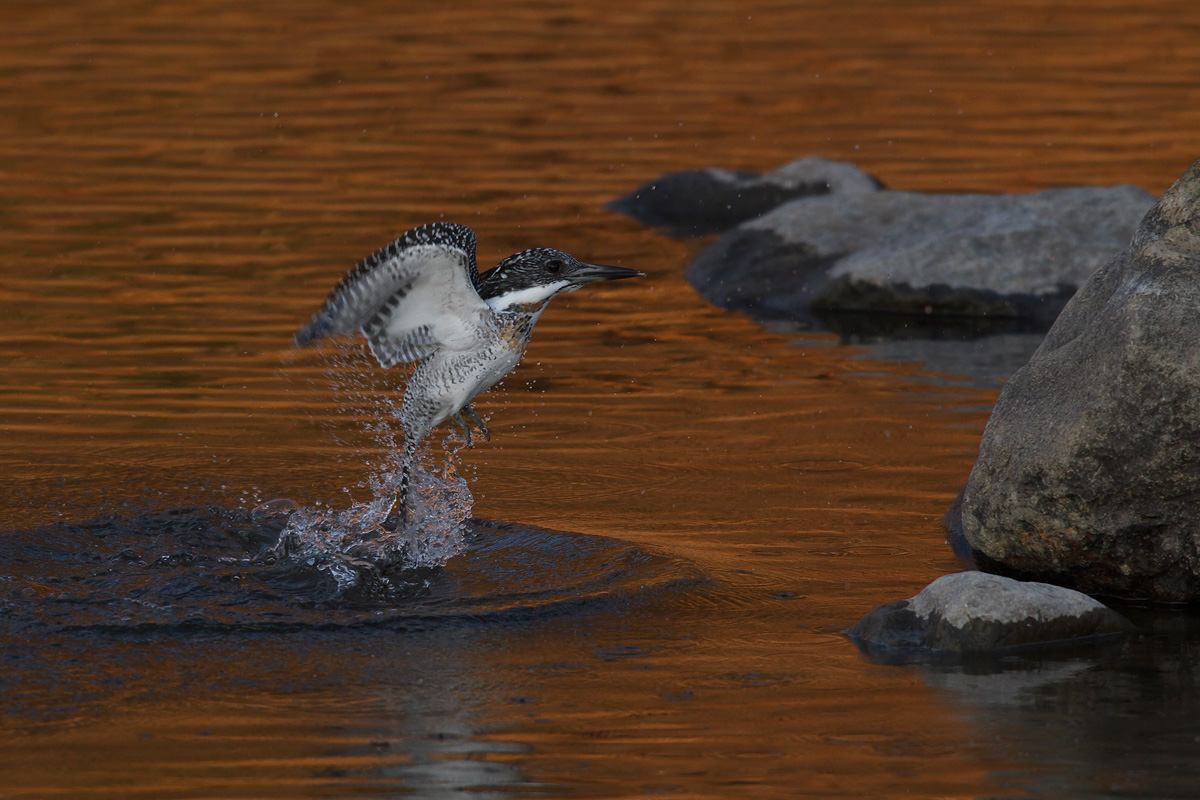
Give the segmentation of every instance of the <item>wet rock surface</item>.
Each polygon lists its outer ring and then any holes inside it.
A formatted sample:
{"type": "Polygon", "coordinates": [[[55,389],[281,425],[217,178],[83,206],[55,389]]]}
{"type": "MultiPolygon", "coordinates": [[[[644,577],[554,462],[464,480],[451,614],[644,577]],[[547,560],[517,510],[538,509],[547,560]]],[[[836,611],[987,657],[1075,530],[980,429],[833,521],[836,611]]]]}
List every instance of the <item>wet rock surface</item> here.
{"type": "Polygon", "coordinates": [[[851,164],[812,157],[792,162],[764,175],[718,169],[689,170],[666,174],[609,203],[608,207],[652,227],[662,228],[675,237],[700,236],[724,231],[744,221],[758,217],[791,200],[804,197],[873,192],[883,187],[879,181],[851,164]]]}
{"type": "Polygon", "coordinates": [[[848,633],[864,648],[936,651],[967,654],[995,653],[1015,648],[1064,643],[1123,634],[1132,628],[1125,618],[1087,595],[1065,588],[1042,583],[1024,582],[989,574],[971,571],[944,576],[934,581],[915,597],[886,604],[869,612],[848,633]]]}
{"type": "Polygon", "coordinates": [[[1050,580],[1094,594],[1168,602],[1200,601],[1200,377],[1200,162],[1196,162],[1147,214],[1129,248],[1096,273],[1069,303],[1032,359],[1008,381],[983,435],[979,457],[962,494],[962,530],[981,567],[1027,578],[1050,580]]]}

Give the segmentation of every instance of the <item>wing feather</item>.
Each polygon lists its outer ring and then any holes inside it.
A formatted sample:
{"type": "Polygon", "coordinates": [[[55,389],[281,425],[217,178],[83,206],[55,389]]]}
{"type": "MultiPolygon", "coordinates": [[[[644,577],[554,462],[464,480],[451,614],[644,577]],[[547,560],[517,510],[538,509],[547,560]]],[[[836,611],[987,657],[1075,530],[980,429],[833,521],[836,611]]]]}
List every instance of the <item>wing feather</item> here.
{"type": "Polygon", "coordinates": [[[460,350],[476,340],[487,318],[488,307],[480,297],[481,280],[475,262],[476,234],[468,227],[450,223],[434,223],[412,229],[357,264],[333,289],[319,312],[294,336],[298,345],[306,345],[319,339],[362,331],[379,363],[386,368],[400,362],[420,360],[442,346],[460,350]]]}

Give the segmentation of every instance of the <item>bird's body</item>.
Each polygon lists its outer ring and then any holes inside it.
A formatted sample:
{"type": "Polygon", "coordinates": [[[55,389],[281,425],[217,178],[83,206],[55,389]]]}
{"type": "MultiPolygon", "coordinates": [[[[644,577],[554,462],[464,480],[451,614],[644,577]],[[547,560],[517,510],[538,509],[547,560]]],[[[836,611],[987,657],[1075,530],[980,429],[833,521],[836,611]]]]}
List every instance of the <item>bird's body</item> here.
{"type": "Polygon", "coordinates": [[[473,399],[512,372],[520,362],[532,334],[533,322],[529,315],[505,314],[493,316],[493,325],[480,326],[478,338],[469,350],[440,349],[425,359],[417,368],[409,380],[401,407],[401,416],[407,440],[419,441],[440,423],[455,416],[463,409],[468,408],[473,399]]]}
{"type": "Polygon", "coordinates": [[[411,230],[359,263],[332,291],[321,310],[295,336],[301,346],[321,338],[362,331],[379,363],[386,368],[402,362],[420,361],[406,388],[399,415],[405,436],[399,509],[394,509],[384,526],[393,529],[411,512],[407,505],[408,476],[419,443],[438,425],[451,418],[464,425],[470,443],[470,428],[461,416],[465,414],[488,435],[470,402],[514,370],[523,356],[538,317],[553,297],[589,282],[637,276],[636,270],[587,264],[557,250],[539,248],[512,255],[482,276],[475,263],[475,233],[465,226],[434,222],[411,230]]]}

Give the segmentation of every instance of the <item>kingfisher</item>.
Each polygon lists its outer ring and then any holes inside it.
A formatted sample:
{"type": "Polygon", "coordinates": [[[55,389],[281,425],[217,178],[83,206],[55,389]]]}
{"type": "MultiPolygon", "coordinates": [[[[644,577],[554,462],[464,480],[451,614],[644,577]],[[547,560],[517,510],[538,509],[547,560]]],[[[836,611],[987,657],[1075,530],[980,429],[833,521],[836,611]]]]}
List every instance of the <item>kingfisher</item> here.
{"type": "Polygon", "coordinates": [[[533,248],[512,255],[481,275],[476,264],[476,233],[468,227],[453,223],[431,223],[411,229],[358,263],[339,281],[311,321],[294,335],[300,347],[324,338],[362,332],[374,357],[384,369],[406,362],[420,362],[406,384],[399,417],[404,434],[399,495],[382,526],[390,532],[413,521],[408,496],[410,474],[419,444],[438,424],[451,419],[464,429],[468,446],[473,445],[470,419],[487,442],[491,437],[471,402],[514,370],[523,357],[537,321],[551,299],[589,283],[642,276],[636,269],[585,263],[557,249],[533,248]]]}

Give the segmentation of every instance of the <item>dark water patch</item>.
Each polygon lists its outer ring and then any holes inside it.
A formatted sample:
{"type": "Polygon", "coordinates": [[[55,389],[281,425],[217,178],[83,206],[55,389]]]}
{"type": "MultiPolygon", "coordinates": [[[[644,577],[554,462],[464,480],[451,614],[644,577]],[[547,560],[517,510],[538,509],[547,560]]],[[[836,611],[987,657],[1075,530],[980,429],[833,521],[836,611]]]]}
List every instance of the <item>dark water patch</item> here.
{"type": "MultiPolygon", "coordinates": [[[[1049,326],[1019,318],[936,317],[913,315],[847,313],[823,315],[820,319],[758,319],[759,324],[771,331],[787,334],[835,333],[842,344],[866,348],[865,358],[891,361],[922,363],[928,370],[946,375],[962,376],[966,385],[994,388],[1024,366],[1041,343],[1049,326]]],[[[812,345],[813,339],[805,338],[800,341],[807,347],[812,345]]]]}
{"type": "Polygon", "coordinates": [[[950,666],[930,662],[909,669],[975,725],[979,739],[994,743],[994,757],[1012,757],[1027,765],[1027,774],[1013,777],[1015,786],[1034,797],[1141,798],[1193,797],[1200,774],[1195,755],[1200,737],[1200,701],[1195,690],[1200,674],[1200,615],[1187,611],[1121,607],[1138,628],[1138,633],[1121,641],[1097,646],[1018,655],[950,666]]]}
{"type": "Polygon", "coordinates": [[[337,569],[354,569],[357,580],[348,583],[325,562],[279,555],[275,547],[287,517],[256,521],[246,512],[215,507],[178,509],[130,518],[111,517],[83,523],[55,525],[0,534],[0,630],[10,636],[46,629],[111,632],[160,631],[284,631],[362,627],[408,628],[442,621],[530,615],[598,601],[631,598],[648,590],[698,582],[701,574],[688,562],[650,552],[620,540],[475,519],[468,524],[467,549],[441,568],[410,568],[401,563],[350,558],[338,561],[337,569]]]}

